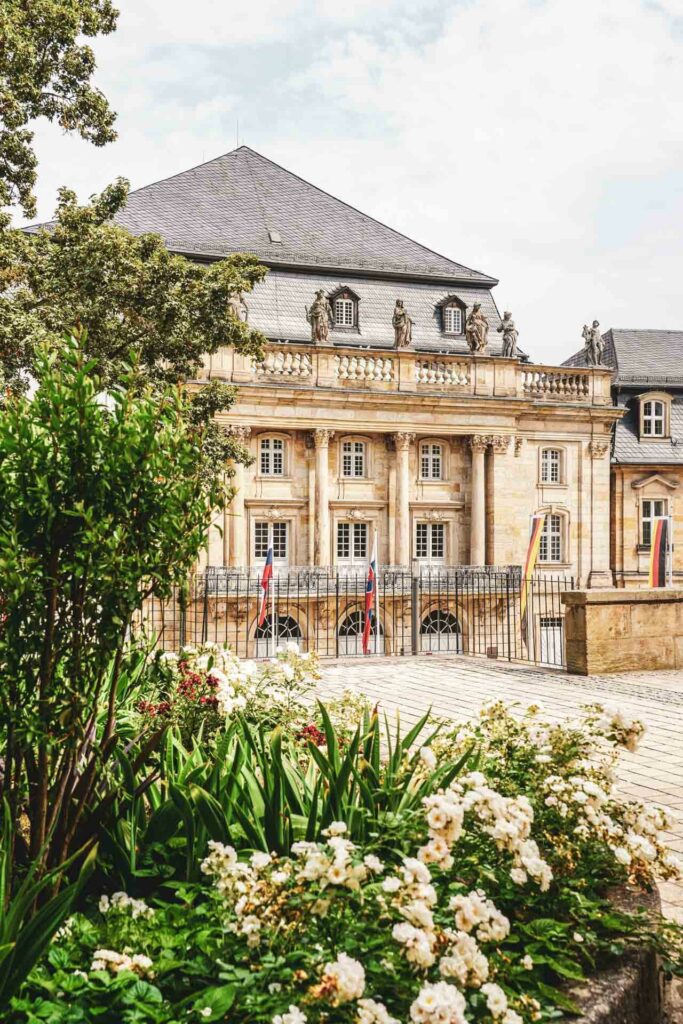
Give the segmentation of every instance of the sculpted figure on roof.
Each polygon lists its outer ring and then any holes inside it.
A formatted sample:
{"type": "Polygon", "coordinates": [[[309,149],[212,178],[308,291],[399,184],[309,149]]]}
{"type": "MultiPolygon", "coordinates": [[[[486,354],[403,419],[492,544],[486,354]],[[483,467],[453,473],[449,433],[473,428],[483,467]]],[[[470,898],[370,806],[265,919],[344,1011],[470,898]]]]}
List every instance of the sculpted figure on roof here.
{"type": "Polygon", "coordinates": [[[488,331],[488,321],[481,309],[481,303],[475,302],[472,309],[466,321],[466,339],[471,352],[480,353],[486,351],[488,331]]]}
{"type": "Polygon", "coordinates": [[[591,327],[584,323],[582,334],[585,344],[584,352],[587,365],[591,366],[599,366],[603,365],[602,359],[604,351],[604,343],[601,335],[599,322],[594,320],[591,327]]]}
{"type": "Polygon", "coordinates": [[[314,343],[326,343],[329,338],[329,331],[334,321],[332,308],[325,294],[324,290],[320,289],[316,293],[315,299],[310,309],[306,306],[306,317],[308,322],[311,326],[311,338],[314,343]]]}
{"type": "Polygon", "coordinates": [[[403,304],[403,300],[397,298],[392,320],[395,337],[395,344],[397,348],[404,348],[410,346],[412,339],[412,330],[413,322],[403,304]]]}
{"type": "Polygon", "coordinates": [[[248,307],[241,292],[236,292],[231,293],[228,302],[228,307],[233,316],[238,320],[246,323],[248,319],[248,307]]]}
{"type": "Polygon", "coordinates": [[[515,325],[510,311],[505,311],[501,325],[497,328],[497,332],[503,334],[502,353],[503,357],[514,358],[518,356],[517,347],[518,332],[515,325]]]}

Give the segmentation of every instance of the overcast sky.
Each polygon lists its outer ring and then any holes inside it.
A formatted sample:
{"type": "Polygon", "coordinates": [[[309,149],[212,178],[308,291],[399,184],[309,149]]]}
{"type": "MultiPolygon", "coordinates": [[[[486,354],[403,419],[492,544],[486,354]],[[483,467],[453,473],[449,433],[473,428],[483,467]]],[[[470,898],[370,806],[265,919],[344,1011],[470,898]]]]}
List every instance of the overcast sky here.
{"type": "Polygon", "coordinates": [[[40,220],[52,215],[58,185],[74,187],[83,200],[120,174],[137,188],[235,148],[237,119],[241,142],[440,253],[501,279],[494,293],[500,309],[512,309],[520,331],[520,342],[536,361],[559,361],[581,346],[581,324],[598,317],[602,326],[682,329],[683,230],[683,0],[239,0],[122,0],[118,32],[97,44],[97,82],[118,112],[119,141],[101,150],[63,136],[55,126],[38,127],[40,220]]]}

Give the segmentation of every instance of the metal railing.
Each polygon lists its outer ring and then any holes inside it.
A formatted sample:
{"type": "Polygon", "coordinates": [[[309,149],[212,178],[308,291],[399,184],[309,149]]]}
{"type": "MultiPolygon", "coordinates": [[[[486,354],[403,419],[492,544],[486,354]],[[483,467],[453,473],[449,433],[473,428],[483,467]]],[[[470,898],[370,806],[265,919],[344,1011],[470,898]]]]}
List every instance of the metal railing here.
{"type": "MultiPolygon", "coordinates": [[[[422,566],[420,571],[402,566],[381,567],[377,581],[377,616],[373,616],[370,655],[432,655],[457,653],[560,667],[565,665],[562,593],[575,589],[573,577],[539,574],[525,581],[519,566],[495,567],[422,566]],[[521,617],[522,591],[527,593],[527,612],[521,617]]],[[[184,587],[176,588],[168,599],[150,598],[141,611],[137,625],[167,650],[208,641],[229,646],[240,658],[269,658],[278,645],[294,640],[303,651],[314,651],[322,657],[361,657],[366,571],[320,567],[294,567],[276,573],[271,580],[265,621],[261,627],[257,622],[263,591],[260,572],[244,569],[209,569],[190,578],[184,587]]]]}

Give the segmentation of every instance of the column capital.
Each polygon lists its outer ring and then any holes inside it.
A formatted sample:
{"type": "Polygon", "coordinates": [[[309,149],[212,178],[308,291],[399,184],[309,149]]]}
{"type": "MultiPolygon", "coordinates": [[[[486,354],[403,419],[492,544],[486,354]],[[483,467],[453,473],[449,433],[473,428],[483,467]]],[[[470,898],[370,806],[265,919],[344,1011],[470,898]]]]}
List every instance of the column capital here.
{"type": "Polygon", "coordinates": [[[399,431],[394,434],[395,441],[397,450],[404,451],[408,451],[411,444],[415,440],[416,436],[415,432],[399,431]]]}
{"type": "Polygon", "coordinates": [[[250,426],[242,425],[231,425],[229,428],[229,433],[237,439],[240,443],[245,444],[249,439],[252,429],[250,426]]]}
{"type": "Polygon", "coordinates": [[[470,437],[470,446],[473,452],[481,453],[485,453],[490,439],[485,435],[475,434],[470,437]]]}
{"type": "Polygon", "coordinates": [[[316,448],[327,448],[330,440],[334,437],[334,430],[327,428],[318,428],[313,431],[313,436],[316,448]]]}
{"type": "Polygon", "coordinates": [[[510,435],[489,435],[487,439],[492,447],[493,452],[502,454],[506,453],[509,447],[511,438],[510,435]]]}
{"type": "Polygon", "coordinates": [[[609,448],[609,439],[602,440],[592,439],[588,445],[588,449],[591,459],[603,459],[609,448]]]}

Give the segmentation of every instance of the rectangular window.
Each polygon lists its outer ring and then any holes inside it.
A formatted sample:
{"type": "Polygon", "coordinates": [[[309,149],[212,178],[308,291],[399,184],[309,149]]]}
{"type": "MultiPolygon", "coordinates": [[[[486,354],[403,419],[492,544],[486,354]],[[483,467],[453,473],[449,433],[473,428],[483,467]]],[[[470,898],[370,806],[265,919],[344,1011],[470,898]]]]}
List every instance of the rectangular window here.
{"type": "Polygon", "coordinates": [[[353,300],[345,298],[337,298],[334,304],[334,311],[335,325],[345,327],[354,327],[354,304],[353,300]]]}
{"type": "Polygon", "coordinates": [[[366,523],[359,523],[339,522],[337,526],[337,560],[349,563],[366,562],[368,555],[368,527],[366,523]]]}
{"type": "Polygon", "coordinates": [[[272,529],[274,563],[278,562],[282,564],[288,561],[288,523],[280,522],[270,523],[266,521],[256,521],[255,526],[255,538],[254,555],[256,561],[265,560],[268,552],[269,531],[272,529]]]}
{"type": "Polygon", "coordinates": [[[440,480],[442,477],[442,446],[438,444],[425,443],[421,447],[421,479],[427,479],[440,480]]]}
{"type": "Polygon", "coordinates": [[[561,451],[554,449],[546,449],[542,451],[541,462],[541,483],[561,483],[561,451]]]}
{"type": "Polygon", "coordinates": [[[462,331],[462,311],[459,306],[450,305],[444,307],[443,313],[444,321],[444,332],[451,334],[460,334],[462,331]]]}
{"type": "Polygon", "coordinates": [[[342,447],[342,476],[354,478],[364,477],[366,475],[365,464],[365,443],[356,441],[344,441],[342,447]]]}
{"type": "Polygon", "coordinates": [[[277,475],[279,476],[284,474],[284,440],[276,438],[267,438],[261,440],[260,449],[260,471],[261,475],[277,475]]]}
{"type": "Polygon", "coordinates": [[[642,544],[649,547],[651,545],[654,520],[659,517],[666,515],[666,501],[661,499],[647,499],[642,501],[641,508],[641,536],[642,544]]]}
{"type": "Polygon", "coordinates": [[[663,437],[665,417],[664,405],[661,401],[652,401],[644,402],[643,413],[643,434],[648,436],[663,437]]]}
{"type": "Polygon", "coordinates": [[[550,514],[545,516],[545,522],[541,538],[539,550],[539,562],[562,562],[562,519],[560,515],[554,514],[550,514]]]}
{"type": "Polygon", "coordinates": [[[418,522],[416,526],[415,543],[415,558],[421,561],[443,563],[445,556],[445,523],[430,523],[418,522]]]}

